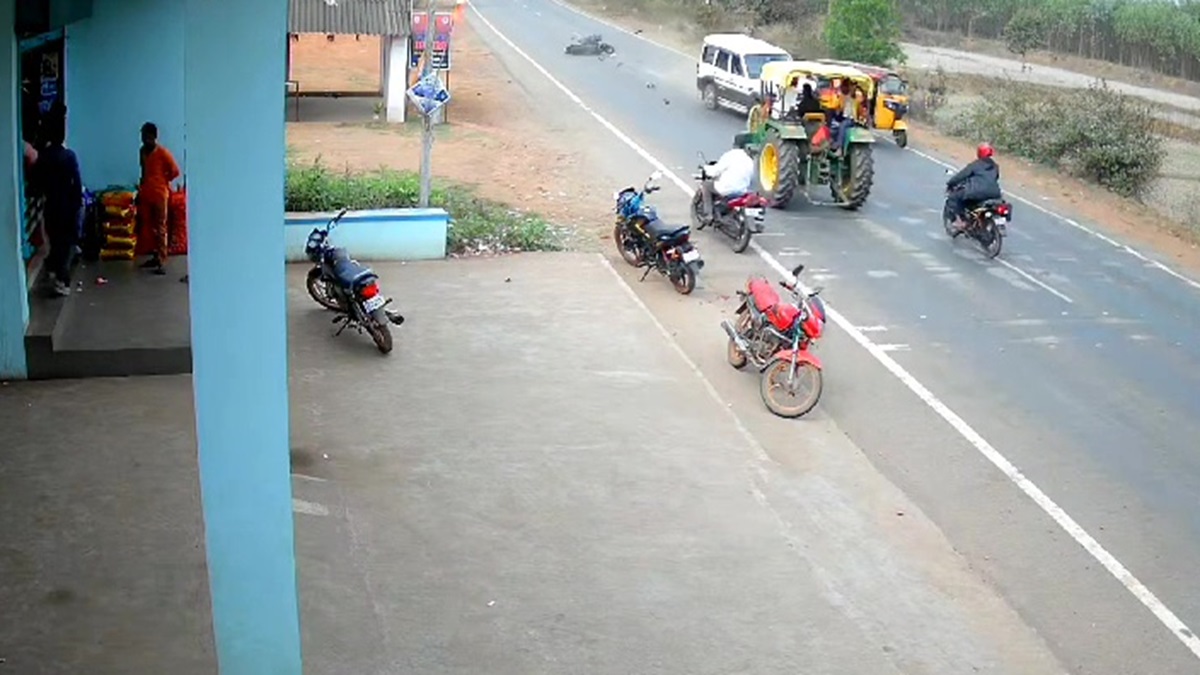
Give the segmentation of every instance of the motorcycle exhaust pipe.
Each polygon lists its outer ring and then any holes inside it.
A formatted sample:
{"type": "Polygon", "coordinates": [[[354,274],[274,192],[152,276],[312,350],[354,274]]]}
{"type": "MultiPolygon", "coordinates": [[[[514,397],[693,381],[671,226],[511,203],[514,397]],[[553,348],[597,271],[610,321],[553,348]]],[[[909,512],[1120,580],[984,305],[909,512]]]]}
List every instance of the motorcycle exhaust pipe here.
{"type": "Polygon", "coordinates": [[[744,354],[749,354],[749,344],[737,333],[735,328],[729,320],[723,320],[720,325],[739,351],[744,354]]]}

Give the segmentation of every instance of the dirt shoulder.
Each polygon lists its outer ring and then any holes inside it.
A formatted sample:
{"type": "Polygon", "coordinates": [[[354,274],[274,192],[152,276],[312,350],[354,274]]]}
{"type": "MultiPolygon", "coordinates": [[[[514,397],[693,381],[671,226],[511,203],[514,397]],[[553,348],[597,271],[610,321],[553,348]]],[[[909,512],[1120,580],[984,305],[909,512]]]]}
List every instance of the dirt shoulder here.
{"type": "MultiPolygon", "coordinates": [[[[433,154],[434,179],[474,186],[480,196],[537,214],[577,232],[570,243],[572,248],[593,250],[611,222],[609,196],[592,183],[578,153],[569,152],[567,144],[558,144],[539,122],[541,115],[521,86],[513,80],[476,35],[468,21],[456,26],[453,69],[448,80],[452,98],[447,111],[447,123],[438,127],[433,154]]],[[[374,123],[368,113],[358,122],[288,122],[287,141],[293,162],[320,161],[331,168],[420,170],[421,127],[411,108],[407,124],[374,123]]],[[[379,52],[378,39],[341,37],[330,43],[321,36],[305,36],[293,45],[293,77],[309,79],[306,88],[347,91],[378,80],[379,52]]]]}

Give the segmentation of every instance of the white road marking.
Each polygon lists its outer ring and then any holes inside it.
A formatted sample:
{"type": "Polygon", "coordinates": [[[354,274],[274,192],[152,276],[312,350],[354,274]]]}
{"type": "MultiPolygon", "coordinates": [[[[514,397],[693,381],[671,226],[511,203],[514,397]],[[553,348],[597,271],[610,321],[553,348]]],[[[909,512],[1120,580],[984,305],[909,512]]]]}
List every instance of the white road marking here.
{"type": "Polygon", "coordinates": [[[1011,270],[1036,285],[1069,304],[1073,304],[1073,300],[1068,296],[1038,279],[1031,274],[999,258],[993,260],[1011,270]]]}
{"type": "Polygon", "coordinates": [[[881,343],[876,345],[878,349],[884,352],[903,351],[910,351],[910,347],[908,344],[894,343],[881,343]]]}
{"type": "Polygon", "coordinates": [[[899,276],[897,272],[890,270],[869,270],[865,273],[870,277],[876,279],[891,278],[899,276]]]}
{"type": "Polygon", "coordinates": [[[297,473],[293,473],[290,475],[294,478],[314,482],[318,482],[322,483],[327,481],[326,479],[297,473]]]}
{"type": "Polygon", "coordinates": [[[900,222],[911,225],[921,225],[925,222],[923,219],[909,216],[902,216],[898,218],[900,222]]]}
{"type": "Polygon", "coordinates": [[[872,325],[868,326],[863,326],[857,327],[859,331],[864,333],[875,332],[884,332],[888,331],[887,326],[881,325],[872,325]]]}
{"type": "MultiPolygon", "coordinates": [[[[1113,576],[1200,660],[1200,638],[1144,584],[1030,479],[971,426],[830,304],[826,302],[827,316],[944,420],[1023,492],[1113,576]]],[[[492,24],[471,2],[470,8],[485,26],[564,94],[632,150],[665,175],[689,198],[694,194],[693,188],[630,137],[590,107],[586,103],[492,24]]],[[[707,378],[674,340],[668,340],[701,380],[711,396],[729,410],[707,378]]],[[[750,247],[783,278],[790,278],[790,271],[752,239],[750,247]]],[[[650,316],[662,333],[670,338],[670,334],[604,258],[599,256],[626,288],[628,293],[650,316]]],[[[760,456],[766,456],[761,445],[730,410],[739,430],[760,456]]],[[[800,280],[796,280],[796,286],[807,293],[813,290],[800,280]]],[[[613,27],[652,43],[656,43],[617,26],[613,27]]],[[[756,497],[766,506],[765,497],[759,493],[756,497]]]]}
{"type": "Polygon", "coordinates": [[[299,499],[293,498],[292,503],[293,512],[310,515],[319,516],[329,516],[329,509],[320,504],[299,499]]]}

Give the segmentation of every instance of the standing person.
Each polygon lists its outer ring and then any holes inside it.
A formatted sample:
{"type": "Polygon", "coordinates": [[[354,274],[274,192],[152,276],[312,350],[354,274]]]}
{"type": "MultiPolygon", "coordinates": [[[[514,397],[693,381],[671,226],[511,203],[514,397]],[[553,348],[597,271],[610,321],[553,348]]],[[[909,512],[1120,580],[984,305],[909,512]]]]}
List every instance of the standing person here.
{"type": "Polygon", "coordinates": [[[72,150],[65,148],[65,119],[53,115],[46,123],[46,145],[39,154],[35,166],[35,182],[44,198],[44,224],[50,248],[46,261],[47,267],[54,278],[54,292],[62,297],[70,294],[70,274],[73,255],[77,242],[83,206],[83,189],[77,157],[72,150]]]}
{"type": "Polygon", "coordinates": [[[155,253],[141,266],[159,275],[165,274],[165,265],[168,255],[168,230],[167,219],[170,184],[180,176],[180,170],[171,152],[158,143],[158,131],[155,124],[147,122],[141,128],[142,145],[140,149],[141,176],[137,196],[137,212],[140,233],[149,228],[155,238],[155,253]]]}

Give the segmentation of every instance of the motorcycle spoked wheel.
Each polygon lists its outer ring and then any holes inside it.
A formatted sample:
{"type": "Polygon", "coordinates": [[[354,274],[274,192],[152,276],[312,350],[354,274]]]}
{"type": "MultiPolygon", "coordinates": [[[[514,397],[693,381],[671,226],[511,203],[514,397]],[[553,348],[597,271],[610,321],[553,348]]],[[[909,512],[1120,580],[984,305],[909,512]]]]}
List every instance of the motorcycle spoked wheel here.
{"type": "Polygon", "coordinates": [[[752,237],[752,229],[746,220],[744,211],[739,211],[737,218],[739,228],[731,246],[734,253],[742,253],[748,248],[752,237]]]}
{"type": "Polygon", "coordinates": [[[1003,244],[1003,236],[994,223],[989,220],[979,232],[976,238],[982,246],[986,256],[990,259],[996,258],[1001,251],[1003,244]]]}
{"type": "Polygon", "coordinates": [[[791,419],[798,418],[808,413],[817,405],[823,390],[823,375],[821,370],[809,363],[799,362],[795,363],[795,373],[792,377],[790,360],[774,359],[762,372],[760,383],[760,395],[768,410],[778,416],[791,419]],[[776,398],[776,391],[788,389],[788,393],[794,393],[797,381],[807,377],[813,379],[813,384],[807,396],[800,398],[796,404],[788,405],[776,398]]]}
{"type": "MultiPolygon", "coordinates": [[[[727,349],[727,360],[730,366],[737,370],[743,370],[749,362],[748,356],[740,351],[733,340],[729,338],[727,349]]],[[[744,337],[748,332],[751,320],[750,315],[750,310],[748,309],[740,314],[735,324],[735,331],[740,335],[744,337]]]]}
{"type": "Polygon", "coordinates": [[[614,228],[613,236],[615,244],[619,253],[624,261],[631,266],[635,267],[639,267],[642,263],[643,256],[639,251],[631,249],[635,244],[626,227],[619,223],[614,228]]]}
{"type": "Polygon", "coordinates": [[[690,265],[681,263],[672,268],[668,267],[668,276],[675,290],[682,295],[688,295],[694,290],[696,282],[696,277],[693,269],[690,265]]]}
{"type": "Polygon", "coordinates": [[[341,307],[329,287],[329,282],[323,279],[322,275],[322,271],[320,267],[314,267],[309,272],[306,279],[306,287],[310,295],[319,305],[325,309],[333,311],[340,311],[341,307]]]}
{"type": "Polygon", "coordinates": [[[364,326],[374,342],[380,353],[387,354],[393,350],[393,339],[390,328],[390,321],[384,309],[380,308],[373,311],[364,323],[364,326]]]}

